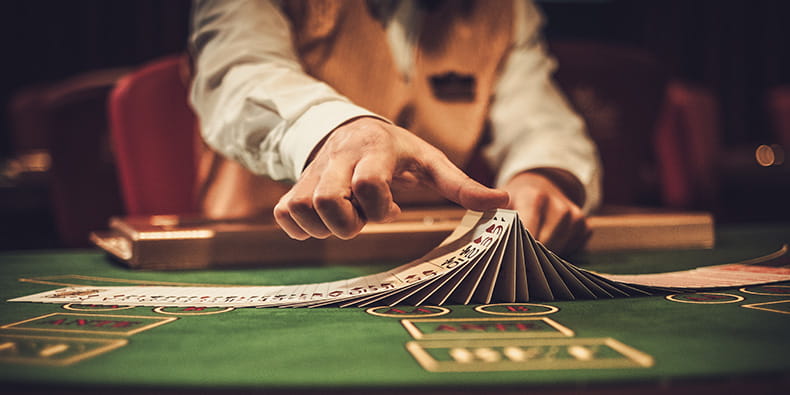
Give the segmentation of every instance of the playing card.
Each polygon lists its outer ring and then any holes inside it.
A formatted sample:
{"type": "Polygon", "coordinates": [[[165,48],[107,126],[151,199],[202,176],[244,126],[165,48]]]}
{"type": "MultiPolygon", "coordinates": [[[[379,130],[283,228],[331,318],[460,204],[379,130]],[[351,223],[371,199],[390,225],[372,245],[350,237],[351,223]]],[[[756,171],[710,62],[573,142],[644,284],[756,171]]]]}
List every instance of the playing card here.
{"type": "Polygon", "coordinates": [[[769,255],[741,262],[667,273],[616,275],[598,273],[572,265],[535,240],[523,226],[515,211],[499,209],[483,213],[469,212],[454,231],[441,244],[421,258],[380,273],[324,283],[264,286],[124,286],[68,287],[17,298],[9,301],[51,303],[76,303],[104,305],[206,307],[308,307],[337,306],[341,307],[406,304],[418,305],[423,304],[517,302],[607,298],[652,295],[658,293],[694,292],[698,290],[762,284],[790,280],[790,263],[787,246],[769,255]]]}

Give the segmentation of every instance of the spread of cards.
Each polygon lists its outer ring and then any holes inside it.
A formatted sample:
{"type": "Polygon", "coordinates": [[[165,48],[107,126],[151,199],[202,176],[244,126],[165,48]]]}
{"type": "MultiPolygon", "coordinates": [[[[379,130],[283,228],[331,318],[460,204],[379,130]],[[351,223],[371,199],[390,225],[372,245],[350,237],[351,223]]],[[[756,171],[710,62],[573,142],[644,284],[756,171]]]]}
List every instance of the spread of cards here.
{"type": "Polygon", "coordinates": [[[437,247],[421,258],[382,273],[325,283],[279,286],[229,286],[225,287],[149,286],[70,287],[13,299],[19,302],[73,303],[105,305],[153,306],[260,307],[291,307],[407,305],[428,305],[598,299],[696,291],[702,289],[743,286],[790,280],[787,246],[772,254],[748,261],[668,273],[632,275],[611,275],[592,272],[575,266],[562,259],[535,240],[523,226],[515,211],[499,209],[486,212],[468,212],[454,232],[437,247]]]}

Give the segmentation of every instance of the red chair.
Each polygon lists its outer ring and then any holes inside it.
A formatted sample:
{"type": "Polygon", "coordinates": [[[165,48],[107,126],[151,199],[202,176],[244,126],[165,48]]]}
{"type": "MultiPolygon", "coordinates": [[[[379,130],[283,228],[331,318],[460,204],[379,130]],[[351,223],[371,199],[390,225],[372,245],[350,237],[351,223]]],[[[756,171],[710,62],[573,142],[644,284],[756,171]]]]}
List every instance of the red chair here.
{"type": "Polygon", "coordinates": [[[668,85],[664,107],[658,123],[654,139],[655,149],[660,162],[660,177],[662,188],[662,200],[664,206],[678,208],[694,208],[715,209],[717,205],[717,194],[719,190],[718,165],[720,146],[718,127],[718,108],[711,94],[700,88],[674,82],[668,85]]]}
{"type": "Polygon", "coordinates": [[[718,151],[717,109],[712,96],[703,90],[670,80],[658,60],[644,50],[599,42],[569,40],[550,42],[551,53],[558,59],[559,67],[556,78],[572,105],[586,121],[589,133],[598,146],[603,164],[603,203],[610,205],[631,205],[662,206],[683,209],[712,209],[717,188],[715,162],[718,151]]]}
{"type": "Polygon", "coordinates": [[[88,233],[106,225],[108,217],[121,214],[123,210],[117,184],[116,172],[110,150],[106,109],[107,97],[120,77],[128,73],[129,69],[106,69],[83,72],[60,81],[27,88],[12,99],[9,108],[14,152],[20,163],[31,163],[37,170],[17,179],[8,206],[23,210],[18,224],[13,225],[14,237],[30,233],[26,238],[43,244],[48,237],[57,236],[57,245],[63,247],[89,247],[88,233]],[[57,235],[49,235],[43,229],[49,226],[52,221],[57,231],[57,235]],[[52,207],[45,214],[42,210],[47,203],[52,207]],[[43,223],[42,218],[51,215],[51,219],[43,223]],[[35,198],[46,199],[43,203],[35,198]]]}
{"type": "Polygon", "coordinates": [[[184,56],[172,56],[155,61],[124,77],[118,82],[109,99],[110,126],[116,158],[121,190],[127,214],[134,215],[174,214],[193,213],[197,211],[193,192],[195,181],[195,153],[194,138],[196,118],[188,104],[187,61],[184,56]]]}
{"type": "Polygon", "coordinates": [[[784,150],[790,152],[790,84],[773,88],[769,91],[768,98],[768,107],[774,135],[778,143],[782,146],[784,150]]]}

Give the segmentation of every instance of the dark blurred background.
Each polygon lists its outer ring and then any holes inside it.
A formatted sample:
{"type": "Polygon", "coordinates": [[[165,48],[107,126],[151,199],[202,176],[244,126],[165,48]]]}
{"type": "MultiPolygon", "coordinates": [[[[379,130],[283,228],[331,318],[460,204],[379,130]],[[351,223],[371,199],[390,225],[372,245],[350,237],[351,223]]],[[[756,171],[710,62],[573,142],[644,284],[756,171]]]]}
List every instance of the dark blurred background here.
{"type": "MultiPolygon", "coordinates": [[[[113,169],[113,155],[107,144],[105,100],[115,81],[127,72],[166,56],[185,52],[191,3],[185,0],[28,0],[3,3],[3,76],[0,80],[0,123],[0,250],[88,246],[85,230],[102,228],[110,215],[125,214],[113,169]]],[[[702,179],[712,180],[702,198],[673,203],[650,197],[639,203],[713,212],[718,222],[790,220],[790,167],[784,160],[784,150],[790,150],[790,92],[790,24],[785,20],[790,13],[790,2],[780,0],[698,1],[672,0],[538,1],[547,18],[546,37],[562,55],[567,43],[592,43],[627,48],[649,56],[667,80],[681,84],[712,104],[701,121],[710,130],[701,143],[696,141],[685,155],[693,159],[699,150],[713,150],[702,179]]],[[[568,93],[576,106],[584,105],[584,89],[568,93]]],[[[691,108],[687,117],[700,113],[691,108]]]]}

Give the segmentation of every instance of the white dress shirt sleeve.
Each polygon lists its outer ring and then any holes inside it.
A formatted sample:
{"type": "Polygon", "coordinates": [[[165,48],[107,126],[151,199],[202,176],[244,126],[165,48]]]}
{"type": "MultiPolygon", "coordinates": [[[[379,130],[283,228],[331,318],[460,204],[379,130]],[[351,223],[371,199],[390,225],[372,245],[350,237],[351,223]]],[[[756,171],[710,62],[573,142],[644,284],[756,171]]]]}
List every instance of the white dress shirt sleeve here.
{"type": "Polygon", "coordinates": [[[514,46],[507,59],[495,89],[495,93],[490,112],[492,131],[492,143],[485,149],[484,154],[492,168],[497,169],[496,186],[502,186],[517,174],[527,170],[545,168],[565,170],[574,176],[583,188],[585,197],[583,209],[587,212],[598,205],[601,199],[601,168],[596,147],[587,134],[584,123],[570,107],[552,80],[552,74],[556,67],[555,61],[547,55],[540,34],[542,15],[531,1],[514,0],[514,46]]]}
{"type": "Polygon", "coordinates": [[[197,0],[193,3],[192,29],[190,44],[196,63],[190,98],[190,102],[198,117],[203,137],[207,144],[225,156],[237,161],[256,174],[268,175],[274,179],[297,181],[312,150],[329,133],[344,122],[360,116],[378,116],[356,105],[326,84],[311,77],[304,72],[293,48],[289,23],[276,3],[270,0],[248,1],[197,0]]]}

